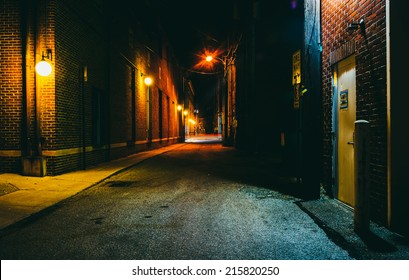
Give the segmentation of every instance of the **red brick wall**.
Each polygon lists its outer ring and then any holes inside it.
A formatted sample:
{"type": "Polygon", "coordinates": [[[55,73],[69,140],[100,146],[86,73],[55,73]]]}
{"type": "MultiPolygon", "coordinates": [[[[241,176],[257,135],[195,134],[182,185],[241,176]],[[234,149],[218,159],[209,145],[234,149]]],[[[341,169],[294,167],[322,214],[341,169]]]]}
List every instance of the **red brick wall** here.
{"type": "MultiPolygon", "coordinates": [[[[42,153],[47,157],[47,170],[49,175],[59,174],[81,168],[82,128],[82,96],[84,92],[86,138],[85,142],[86,146],[90,146],[92,137],[89,132],[91,128],[91,92],[92,86],[100,86],[107,77],[93,72],[97,68],[101,73],[106,57],[101,49],[105,47],[104,40],[100,39],[94,26],[87,24],[87,13],[90,18],[96,18],[93,3],[81,3],[82,10],[77,10],[77,1],[48,1],[47,9],[48,13],[47,23],[49,28],[47,32],[48,42],[47,47],[52,48],[54,68],[51,77],[42,78],[49,82],[50,90],[45,92],[43,99],[42,120],[42,135],[45,140],[42,153]],[[82,87],[82,79],[81,72],[84,66],[88,66],[90,83],[85,83],[82,87]]],[[[87,164],[101,161],[101,155],[97,161],[93,152],[86,157],[87,164]]],[[[106,90],[106,86],[102,85],[100,90],[106,90]]]]}
{"type": "Polygon", "coordinates": [[[371,162],[370,167],[371,189],[371,214],[374,219],[386,223],[387,209],[387,146],[386,105],[386,12],[384,0],[368,0],[364,1],[352,0],[348,1],[324,0],[322,5],[323,85],[324,142],[323,152],[324,156],[324,184],[332,185],[331,171],[332,167],[332,85],[332,66],[330,62],[330,54],[351,41],[356,43],[356,71],[357,119],[364,119],[371,122],[371,162]],[[365,23],[365,35],[359,30],[349,31],[348,26],[353,22],[359,22],[362,18],[365,23]]]}
{"type": "MultiPolygon", "coordinates": [[[[149,148],[147,141],[146,96],[147,88],[144,84],[142,74],[153,76],[155,83],[150,89],[152,93],[152,125],[154,147],[174,142],[178,139],[159,143],[159,122],[158,93],[160,89],[164,94],[163,106],[166,106],[166,95],[175,108],[177,101],[178,80],[174,78],[174,71],[178,70],[171,61],[166,59],[161,48],[168,45],[165,39],[162,44],[158,44],[159,28],[151,28],[151,20],[147,26],[135,19],[134,14],[129,13],[126,6],[120,6],[101,1],[87,1],[73,0],[67,1],[43,0],[22,2],[7,0],[1,2],[0,21],[1,90],[0,133],[0,172],[20,172],[20,156],[32,154],[35,134],[35,95],[34,84],[37,88],[42,142],[42,155],[46,157],[48,175],[54,175],[78,169],[84,166],[82,148],[86,149],[85,162],[86,166],[133,153],[149,148]],[[23,82],[21,24],[23,16],[22,9],[28,3],[32,3],[32,19],[38,36],[34,39],[34,27],[28,31],[27,68],[27,94],[28,120],[24,120],[23,82]],[[93,100],[96,94],[101,95],[103,105],[102,128],[106,133],[98,146],[94,142],[95,126],[93,100]],[[35,79],[34,64],[47,49],[51,50],[53,71],[50,76],[35,79]],[[132,100],[131,96],[132,82],[135,81],[135,116],[132,116],[132,100]],[[136,120],[136,140],[132,134],[132,120],[136,120]],[[83,81],[82,72],[85,66],[87,70],[87,81],[83,81]],[[24,138],[28,138],[28,149],[23,148],[24,138]],[[24,127],[25,123],[29,125],[26,133],[24,127]],[[132,80],[132,68],[136,70],[132,80]]],[[[177,114],[167,114],[167,107],[163,111],[163,137],[179,137],[177,114]],[[167,134],[169,122],[174,128],[171,134],[167,134]]]]}
{"type": "Polygon", "coordinates": [[[13,149],[18,149],[20,141],[20,124],[19,120],[21,115],[22,70],[21,66],[22,62],[22,48],[20,24],[19,3],[16,1],[2,1],[2,5],[0,8],[0,57],[1,61],[0,65],[1,93],[0,103],[1,107],[0,116],[1,123],[0,138],[0,146],[2,150],[13,149]]]}
{"type": "Polygon", "coordinates": [[[0,172],[15,172],[19,171],[20,162],[19,157],[21,154],[21,138],[23,107],[23,98],[22,94],[23,86],[23,69],[21,66],[23,63],[23,50],[22,43],[20,1],[1,1],[0,12],[0,106],[0,172]]]}

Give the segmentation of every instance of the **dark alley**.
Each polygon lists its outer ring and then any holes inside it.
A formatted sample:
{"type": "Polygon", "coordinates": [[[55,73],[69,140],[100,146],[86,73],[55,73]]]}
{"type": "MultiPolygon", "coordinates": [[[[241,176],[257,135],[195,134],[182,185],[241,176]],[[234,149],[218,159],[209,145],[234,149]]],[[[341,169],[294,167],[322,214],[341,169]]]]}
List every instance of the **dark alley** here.
{"type": "Polygon", "coordinates": [[[350,259],[348,253],[329,240],[324,231],[294,203],[300,199],[275,191],[275,184],[269,175],[277,165],[271,157],[265,156],[243,155],[231,148],[225,148],[217,143],[192,143],[140,163],[61,203],[50,212],[5,235],[0,239],[2,259],[274,259],[350,259]]]}

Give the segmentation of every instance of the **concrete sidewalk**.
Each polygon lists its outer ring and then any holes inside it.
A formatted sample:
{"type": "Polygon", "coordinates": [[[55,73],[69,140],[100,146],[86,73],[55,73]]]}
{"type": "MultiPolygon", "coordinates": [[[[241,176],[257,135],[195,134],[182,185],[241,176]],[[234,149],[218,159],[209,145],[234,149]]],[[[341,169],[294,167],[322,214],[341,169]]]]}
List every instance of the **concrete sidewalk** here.
{"type": "Polygon", "coordinates": [[[139,153],[123,158],[100,164],[95,166],[91,166],[86,170],[72,172],[56,176],[36,177],[31,177],[14,174],[0,174],[0,187],[3,191],[4,195],[0,196],[0,230],[25,219],[47,208],[84,190],[123,170],[149,158],[159,155],[178,148],[186,144],[181,143],[139,153]]]}
{"type": "Polygon", "coordinates": [[[320,228],[325,231],[330,239],[339,246],[347,251],[352,258],[364,260],[409,260],[409,243],[408,239],[384,227],[370,221],[370,232],[365,236],[358,235],[354,230],[354,213],[353,209],[343,204],[337,200],[325,197],[322,197],[321,199],[297,202],[298,206],[311,217],[320,228]]]}

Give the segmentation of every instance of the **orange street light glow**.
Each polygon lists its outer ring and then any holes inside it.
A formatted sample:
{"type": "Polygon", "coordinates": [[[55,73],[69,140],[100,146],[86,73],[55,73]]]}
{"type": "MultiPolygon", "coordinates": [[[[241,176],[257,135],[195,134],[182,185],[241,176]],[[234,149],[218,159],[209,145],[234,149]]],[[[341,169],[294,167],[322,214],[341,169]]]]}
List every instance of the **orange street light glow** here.
{"type": "Polygon", "coordinates": [[[149,86],[149,84],[150,86],[153,82],[152,78],[148,77],[147,76],[144,80],[144,83],[149,86]]]}
{"type": "Polygon", "coordinates": [[[216,63],[217,58],[223,53],[223,51],[219,49],[217,49],[213,51],[206,49],[205,49],[203,53],[198,55],[196,56],[198,56],[200,60],[199,61],[194,67],[196,69],[205,69],[210,70],[214,68],[216,63]]]}

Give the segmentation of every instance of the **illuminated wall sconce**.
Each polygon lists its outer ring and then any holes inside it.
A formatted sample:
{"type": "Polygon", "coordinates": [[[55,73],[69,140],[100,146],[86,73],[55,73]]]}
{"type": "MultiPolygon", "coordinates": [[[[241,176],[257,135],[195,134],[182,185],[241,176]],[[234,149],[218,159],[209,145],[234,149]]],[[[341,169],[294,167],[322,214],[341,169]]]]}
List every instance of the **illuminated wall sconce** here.
{"type": "Polygon", "coordinates": [[[361,30],[361,32],[363,32],[365,28],[365,24],[363,19],[361,19],[358,23],[356,22],[351,23],[348,27],[348,30],[352,31],[357,30],[360,28],[361,30]]]}
{"type": "Polygon", "coordinates": [[[145,75],[144,81],[145,85],[149,86],[153,84],[153,79],[149,76],[143,73],[141,73],[141,77],[144,77],[145,75]]]}
{"type": "Polygon", "coordinates": [[[47,55],[44,55],[44,51],[42,54],[42,58],[40,62],[35,66],[36,71],[40,76],[44,76],[45,77],[50,75],[52,71],[52,67],[50,63],[45,60],[46,57],[48,60],[52,60],[52,53],[51,49],[47,49],[47,55]]]}
{"type": "Polygon", "coordinates": [[[183,109],[181,105],[178,105],[177,108],[178,111],[182,111],[182,109],[183,109]]]}
{"type": "Polygon", "coordinates": [[[186,110],[182,113],[186,116],[188,115],[188,111],[186,110]]]}
{"type": "Polygon", "coordinates": [[[152,78],[148,77],[147,76],[144,80],[144,83],[149,86],[153,83],[153,82],[152,78]]]}

